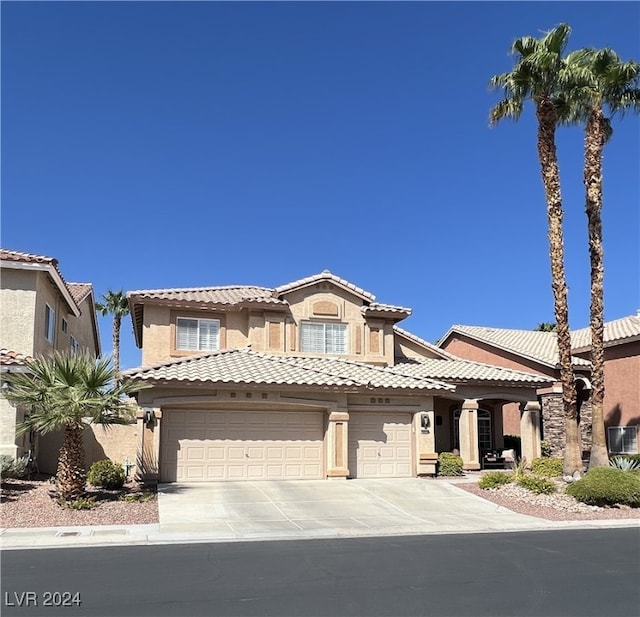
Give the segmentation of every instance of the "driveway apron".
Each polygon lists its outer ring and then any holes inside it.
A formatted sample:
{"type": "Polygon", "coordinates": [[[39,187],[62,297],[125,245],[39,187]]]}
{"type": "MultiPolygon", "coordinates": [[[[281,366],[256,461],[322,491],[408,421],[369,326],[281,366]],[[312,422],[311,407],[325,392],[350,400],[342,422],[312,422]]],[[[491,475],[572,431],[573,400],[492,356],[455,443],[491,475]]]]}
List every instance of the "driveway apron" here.
{"type": "Polygon", "coordinates": [[[280,537],[284,538],[389,535],[401,534],[475,532],[544,528],[546,523],[540,519],[518,514],[466,492],[448,481],[414,478],[335,481],[273,481],[164,484],[159,487],[159,511],[160,533],[174,535],[205,534],[215,539],[265,537],[280,537]]]}

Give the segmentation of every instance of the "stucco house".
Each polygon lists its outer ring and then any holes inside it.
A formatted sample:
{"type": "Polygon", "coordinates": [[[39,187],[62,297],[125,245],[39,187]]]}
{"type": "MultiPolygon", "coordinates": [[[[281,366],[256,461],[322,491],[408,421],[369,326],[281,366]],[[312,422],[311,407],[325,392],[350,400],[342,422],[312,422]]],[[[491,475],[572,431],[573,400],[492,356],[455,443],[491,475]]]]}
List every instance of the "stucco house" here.
{"type": "MultiPolygon", "coordinates": [[[[556,336],[555,332],[541,332],[477,326],[453,325],[439,341],[438,348],[463,358],[545,375],[556,382],[550,387],[540,388],[538,392],[542,410],[542,434],[550,443],[555,454],[560,454],[564,447],[563,417],[556,336]]],[[[638,435],[640,423],[640,315],[636,314],[604,323],[605,355],[605,390],[604,409],[608,448],[611,453],[639,453],[638,435]]],[[[583,445],[587,450],[590,442],[590,402],[588,398],[590,369],[590,328],[571,331],[572,362],[579,392],[583,445]]],[[[507,405],[504,410],[506,433],[519,433],[518,411],[507,405]]]]}
{"type": "MultiPolygon", "coordinates": [[[[90,283],[73,283],[65,281],[59,268],[57,260],[50,257],[21,252],[0,249],[0,368],[3,373],[25,370],[25,364],[28,359],[56,351],[87,352],[94,356],[100,356],[100,342],[95,310],[93,288],[90,283]]],[[[14,457],[21,456],[33,447],[29,435],[16,437],[16,423],[24,419],[25,409],[12,407],[7,400],[0,396],[0,454],[14,457]]]]}
{"type": "Polygon", "coordinates": [[[145,479],[165,482],[227,480],[373,478],[405,477],[434,473],[438,452],[459,449],[466,469],[480,469],[483,451],[503,447],[502,408],[511,403],[518,404],[524,452],[532,459],[540,453],[538,390],[554,381],[544,374],[460,359],[401,328],[398,324],[412,314],[410,308],[378,302],[373,294],[327,271],[318,274],[274,288],[251,286],[141,290],[127,293],[136,343],[142,350],[142,366],[124,372],[124,378],[145,381],[150,387],[138,393],[138,471],[145,479]]]}

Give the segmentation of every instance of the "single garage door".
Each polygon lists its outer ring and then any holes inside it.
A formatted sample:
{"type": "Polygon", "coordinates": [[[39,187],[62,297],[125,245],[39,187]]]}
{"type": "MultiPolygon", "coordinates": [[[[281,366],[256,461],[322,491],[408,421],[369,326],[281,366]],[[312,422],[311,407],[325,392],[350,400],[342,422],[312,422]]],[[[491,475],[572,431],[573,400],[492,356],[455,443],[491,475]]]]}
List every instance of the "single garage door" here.
{"type": "Polygon", "coordinates": [[[323,479],[323,412],[231,411],[168,410],[163,413],[161,455],[161,481],[181,481],[185,482],[227,480],[234,481],[251,480],[323,479]]]}
{"type": "Polygon", "coordinates": [[[348,431],[349,437],[349,468],[351,477],[366,478],[410,477],[412,473],[411,456],[411,414],[395,412],[375,413],[361,413],[355,412],[350,414],[348,431]]]}

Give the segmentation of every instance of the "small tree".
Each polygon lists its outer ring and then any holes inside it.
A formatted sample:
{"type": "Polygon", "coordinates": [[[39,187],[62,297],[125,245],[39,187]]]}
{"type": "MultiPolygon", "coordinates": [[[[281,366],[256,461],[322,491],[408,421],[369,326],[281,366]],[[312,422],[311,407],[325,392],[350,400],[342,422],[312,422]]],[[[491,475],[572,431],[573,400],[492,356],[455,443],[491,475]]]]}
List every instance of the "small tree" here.
{"type": "Polygon", "coordinates": [[[116,379],[120,381],[120,334],[122,317],[129,315],[129,308],[127,299],[125,293],[121,290],[116,292],[109,290],[102,296],[103,302],[96,303],[96,311],[103,316],[110,314],[113,315],[112,335],[113,353],[113,363],[116,374],[116,379]]]}
{"type": "Polygon", "coordinates": [[[133,408],[127,396],[147,386],[131,381],[121,385],[116,382],[116,373],[108,359],[95,359],[88,355],[61,354],[57,352],[50,356],[37,358],[27,363],[28,373],[10,374],[6,379],[8,386],[5,395],[10,402],[31,409],[30,414],[17,426],[20,434],[30,430],[43,434],[62,429],[65,433],[58,460],[56,482],[59,493],[66,500],[77,499],[84,494],[86,486],[85,458],[82,437],[83,429],[92,424],[125,424],[131,417],[133,408]]]}

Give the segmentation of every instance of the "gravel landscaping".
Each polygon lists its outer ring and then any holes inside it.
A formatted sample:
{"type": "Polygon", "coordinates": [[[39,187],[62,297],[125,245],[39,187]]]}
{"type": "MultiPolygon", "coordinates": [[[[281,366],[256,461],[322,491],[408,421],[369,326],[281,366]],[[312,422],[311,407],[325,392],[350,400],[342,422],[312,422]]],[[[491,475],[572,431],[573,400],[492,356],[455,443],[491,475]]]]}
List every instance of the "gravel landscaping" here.
{"type": "Polygon", "coordinates": [[[123,501],[120,496],[127,496],[132,500],[143,496],[142,488],[135,483],[126,483],[122,491],[109,491],[87,485],[87,496],[95,498],[98,507],[87,510],[75,510],[60,506],[55,499],[55,486],[48,478],[40,476],[36,479],[26,480],[11,479],[3,481],[0,505],[0,526],[7,528],[17,528],[73,526],[120,525],[149,524],[158,523],[157,494],[153,494],[145,501],[123,501]]]}
{"type": "Polygon", "coordinates": [[[640,519],[640,508],[631,508],[627,506],[609,507],[590,506],[579,502],[564,492],[565,485],[562,480],[555,481],[558,492],[551,495],[537,495],[513,483],[494,489],[483,489],[478,486],[477,481],[456,483],[457,487],[518,513],[554,521],[589,520],[640,519]]]}

